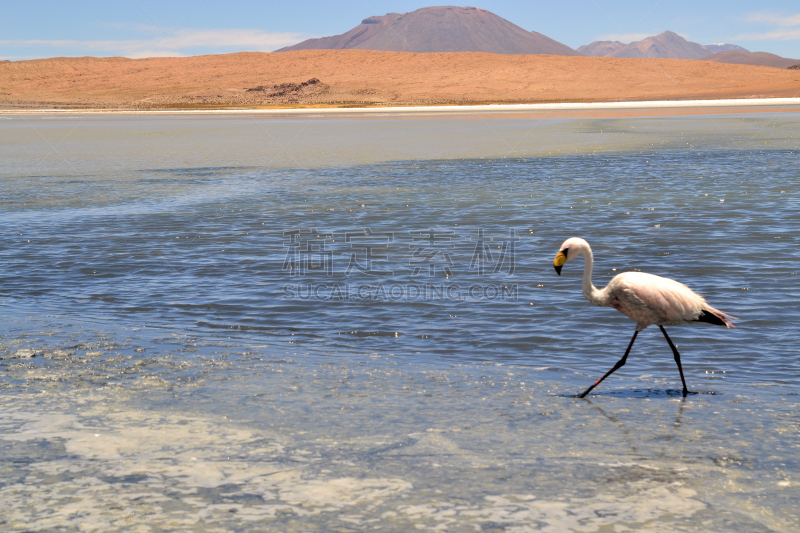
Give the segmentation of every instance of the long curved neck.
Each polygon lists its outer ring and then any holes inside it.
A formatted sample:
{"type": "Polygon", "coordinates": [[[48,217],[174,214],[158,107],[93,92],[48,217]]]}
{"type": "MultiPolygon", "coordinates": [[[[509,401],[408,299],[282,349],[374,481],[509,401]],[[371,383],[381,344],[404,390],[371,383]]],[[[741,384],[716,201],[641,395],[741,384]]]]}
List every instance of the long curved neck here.
{"type": "Polygon", "coordinates": [[[596,305],[602,305],[600,291],[592,284],[593,258],[592,249],[587,246],[583,251],[583,255],[585,260],[585,264],[582,282],[582,289],[585,296],[590,302],[596,305]]]}

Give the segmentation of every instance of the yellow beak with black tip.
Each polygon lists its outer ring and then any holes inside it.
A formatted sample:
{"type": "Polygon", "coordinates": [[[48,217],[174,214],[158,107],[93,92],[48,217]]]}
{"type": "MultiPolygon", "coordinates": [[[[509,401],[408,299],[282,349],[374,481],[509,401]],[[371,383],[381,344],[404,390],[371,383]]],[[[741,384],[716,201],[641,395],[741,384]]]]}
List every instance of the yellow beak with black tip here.
{"type": "Polygon", "coordinates": [[[554,262],[554,267],[558,275],[560,275],[562,268],[563,264],[566,262],[567,258],[563,252],[559,251],[555,257],[554,262]]]}

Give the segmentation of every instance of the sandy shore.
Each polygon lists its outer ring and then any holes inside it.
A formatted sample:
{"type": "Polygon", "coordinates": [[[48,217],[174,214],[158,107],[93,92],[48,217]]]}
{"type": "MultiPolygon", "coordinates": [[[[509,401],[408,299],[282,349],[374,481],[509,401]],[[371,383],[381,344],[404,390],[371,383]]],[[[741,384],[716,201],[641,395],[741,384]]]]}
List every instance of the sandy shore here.
{"type": "Polygon", "coordinates": [[[500,104],[533,104],[774,98],[800,97],[800,71],[689,60],[659,59],[628,59],[534,55],[500,55],[480,53],[444,53],[422,54],[357,50],[311,50],[282,53],[248,53],[180,58],[62,58],[0,63],[0,109],[116,109],[139,110],[178,109],[245,109],[348,108],[500,104]]]}

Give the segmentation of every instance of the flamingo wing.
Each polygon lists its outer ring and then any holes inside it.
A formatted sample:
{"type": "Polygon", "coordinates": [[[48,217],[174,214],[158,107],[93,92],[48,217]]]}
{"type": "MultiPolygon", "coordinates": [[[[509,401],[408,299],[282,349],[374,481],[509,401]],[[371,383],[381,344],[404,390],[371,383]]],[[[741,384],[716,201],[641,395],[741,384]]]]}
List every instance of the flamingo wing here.
{"type": "Polygon", "coordinates": [[[705,309],[713,310],[702,297],[685,285],[674,280],[650,274],[637,272],[628,272],[616,276],[611,283],[613,293],[619,306],[615,305],[621,312],[642,324],[651,324],[674,325],[697,320],[705,309]]]}

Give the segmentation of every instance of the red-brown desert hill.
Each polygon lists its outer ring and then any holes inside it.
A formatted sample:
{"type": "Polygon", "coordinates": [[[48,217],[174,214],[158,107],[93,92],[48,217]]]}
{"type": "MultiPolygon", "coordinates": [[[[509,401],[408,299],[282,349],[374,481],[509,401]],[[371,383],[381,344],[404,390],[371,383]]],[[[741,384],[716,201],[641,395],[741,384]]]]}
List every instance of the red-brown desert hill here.
{"type": "Polygon", "coordinates": [[[704,58],[706,60],[727,63],[748,65],[765,66],[780,68],[786,68],[800,64],[800,60],[796,59],[785,58],[774,54],[763,52],[723,51],[704,58]]]}
{"type": "Polygon", "coordinates": [[[667,59],[630,59],[541,55],[504,55],[468,52],[423,54],[358,50],[308,50],[282,53],[245,53],[177,58],[60,58],[0,63],[0,107],[114,107],[155,108],[162,107],[301,106],[312,105],[335,106],[506,103],[618,101],[631,100],[778,97],[800,97],[800,71],[702,61],[667,59]]]}
{"type": "Polygon", "coordinates": [[[280,49],[279,52],[313,49],[355,49],[425,53],[438,52],[482,52],[500,54],[532,54],[581,55],[573,49],[537,32],[530,32],[486,10],[471,7],[440,6],[423,8],[409,13],[392,13],[382,16],[375,16],[364,19],[361,24],[341,35],[306,40],[296,45],[280,49]]]}

